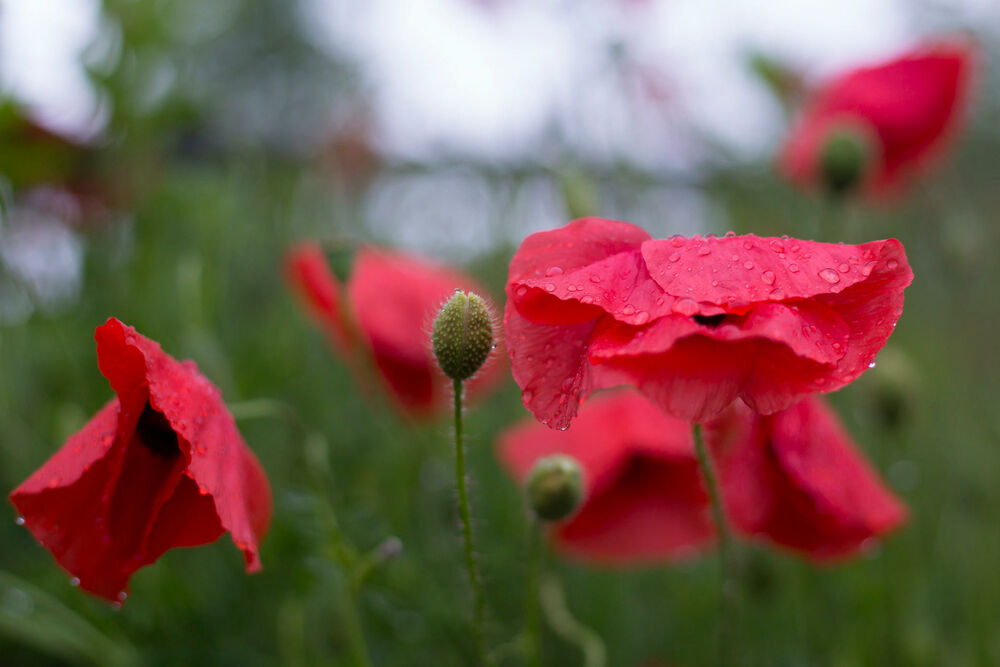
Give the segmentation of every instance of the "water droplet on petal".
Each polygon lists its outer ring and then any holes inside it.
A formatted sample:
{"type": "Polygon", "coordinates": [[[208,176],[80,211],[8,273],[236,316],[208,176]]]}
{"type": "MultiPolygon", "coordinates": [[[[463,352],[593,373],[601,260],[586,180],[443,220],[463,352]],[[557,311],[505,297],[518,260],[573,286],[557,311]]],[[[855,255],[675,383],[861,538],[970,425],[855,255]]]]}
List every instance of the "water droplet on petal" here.
{"type": "Polygon", "coordinates": [[[898,262],[894,259],[890,259],[887,263],[887,268],[890,270],[895,270],[898,266],[898,262]]]}
{"type": "Polygon", "coordinates": [[[524,403],[529,403],[534,399],[534,394],[532,390],[529,389],[522,392],[522,399],[524,403]]]}
{"type": "Polygon", "coordinates": [[[667,259],[671,262],[676,262],[680,260],[680,254],[676,252],[673,252],[667,259]]]}
{"type": "Polygon", "coordinates": [[[779,301],[783,300],[787,298],[787,294],[780,288],[776,288],[769,293],[769,299],[775,301],[779,301]]]}
{"type": "Polygon", "coordinates": [[[560,275],[564,273],[563,267],[557,266],[551,266],[545,273],[546,277],[550,277],[560,275]]]}
{"type": "Polygon", "coordinates": [[[593,298],[593,297],[589,295],[585,295],[580,299],[581,303],[588,304],[592,303],[594,299],[593,298]]]}
{"type": "Polygon", "coordinates": [[[838,270],[842,273],[846,273],[850,271],[850,266],[846,263],[842,263],[838,266],[838,270]]]}
{"type": "Polygon", "coordinates": [[[862,269],[862,275],[866,277],[870,276],[876,265],[876,262],[872,261],[865,264],[865,265],[862,269]]]}
{"type": "Polygon", "coordinates": [[[591,274],[590,277],[590,281],[596,283],[602,282],[601,281],[601,277],[597,274],[591,274]]]}
{"type": "Polygon", "coordinates": [[[800,270],[799,269],[798,265],[794,263],[788,265],[788,271],[792,273],[796,273],[800,270]]]}
{"type": "Polygon", "coordinates": [[[79,578],[74,576],[69,581],[70,585],[76,587],[80,585],[80,580],[79,578]]]}
{"type": "Polygon", "coordinates": [[[637,311],[634,306],[630,304],[626,304],[621,311],[625,315],[631,315],[637,311]]]}
{"type": "Polygon", "coordinates": [[[779,241],[775,239],[770,242],[769,246],[773,252],[780,253],[784,252],[784,248],[783,244],[779,241]]]}
{"type": "Polygon", "coordinates": [[[754,264],[753,262],[748,260],[743,265],[746,270],[750,270],[754,268],[754,264]]]}
{"type": "Polygon", "coordinates": [[[675,313],[690,317],[698,313],[699,309],[697,302],[689,298],[681,298],[672,305],[672,309],[675,313]]]}
{"type": "Polygon", "coordinates": [[[876,363],[873,359],[873,361],[869,362],[867,367],[870,369],[872,369],[876,367],[876,363]]]}
{"type": "Polygon", "coordinates": [[[830,268],[827,268],[820,270],[818,274],[822,279],[831,284],[835,284],[840,281],[840,277],[834,269],[830,268]]]}
{"type": "Polygon", "coordinates": [[[15,520],[16,525],[21,526],[25,525],[25,518],[22,516],[18,516],[15,520]]]}
{"type": "Polygon", "coordinates": [[[556,286],[552,283],[547,283],[544,285],[544,289],[549,292],[554,292],[556,288],[556,286]]]}
{"type": "Polygon", "coordinates": [[[768,270],[762,273],[761,278],[763,282],[769,285],[774,284],[775,280],[775,275],[772,271],[768,270]]]}
{"type": "Polygon", "coordinates": [[[641,325],[647,323],[650,318],[649,312],[641,311],[636,314],[635,321],[635,325],[641,325]]]}
{"type": "Polygon", "coordinates": [[[708,256],[711,252],[711,248],[707,245],[703,245],[698,248],[697,253],[700,256],[708,256]]]}
{"type": "Polygon", "coordinates": [[[517,296],[521,297],[525,296],[528,291],[527,287],[523,285],[522,285],[517,288],[516,293],[517,296]]]}

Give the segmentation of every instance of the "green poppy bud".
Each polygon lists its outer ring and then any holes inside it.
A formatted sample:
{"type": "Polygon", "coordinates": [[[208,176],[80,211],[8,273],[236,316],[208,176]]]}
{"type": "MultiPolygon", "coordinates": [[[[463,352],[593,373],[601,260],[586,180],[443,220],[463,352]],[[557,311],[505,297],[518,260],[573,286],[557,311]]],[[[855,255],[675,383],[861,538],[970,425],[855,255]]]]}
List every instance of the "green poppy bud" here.
{"type": "Polygon", "coordinates": [[[580,504],[584,491],[582,470],[575,458],[560,454],[539,459],[533,466],[527,478],[525,486],[528,504],[539,519],[545,521],[559,521],[572,515],[580,504]]]}
{"type": "Polygon", "coordinates": [[[443,305],[434,321],[432,333],[432,342],[434,354],[445,375],[454,380],[465,381],[472,377],[486,361],[494,346],[494,338],[492,318],[484,299],[474,293],[458,291],[443,305]]]}
{"type": "Polygon", "coordinates": [[[856,188],[862,181],[871,163],[872,153],[871,140],[859,129],[848,126],[841,126],[830,130],[822,147],[819,158],[822,181],[828,191],[834,195],[842,195],[856,188]]]}

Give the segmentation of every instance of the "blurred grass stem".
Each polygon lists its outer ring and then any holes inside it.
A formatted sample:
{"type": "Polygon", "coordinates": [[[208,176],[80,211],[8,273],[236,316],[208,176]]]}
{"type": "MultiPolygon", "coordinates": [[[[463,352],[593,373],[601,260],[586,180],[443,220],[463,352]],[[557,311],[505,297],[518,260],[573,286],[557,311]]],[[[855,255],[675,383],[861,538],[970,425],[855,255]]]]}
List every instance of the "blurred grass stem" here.
{"type": "Polygon", "coordinates": [[[603,640],[595,631],[579,622],[568,609],[562,584],[554,576],[548,575],[540,579],[538,600],[548,623],[554,632],[567,642],[579,647],[584,657],[584,667],[605,667],[607,660],[607,652],[603,640]]]}

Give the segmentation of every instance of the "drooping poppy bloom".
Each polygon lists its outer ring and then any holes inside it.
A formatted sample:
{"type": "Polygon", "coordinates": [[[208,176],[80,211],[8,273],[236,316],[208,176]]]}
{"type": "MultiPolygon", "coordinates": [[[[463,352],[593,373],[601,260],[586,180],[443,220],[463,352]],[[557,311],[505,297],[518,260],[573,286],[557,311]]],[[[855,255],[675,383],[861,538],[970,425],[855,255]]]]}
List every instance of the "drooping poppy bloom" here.
{"type": "Polygon", "coordinates": [[[257,546],[267,531],[273,506],[266,474],[243,441],[219,393],[191,361],[176,362],[155,343],[112,317],[96,331],[98,365],[117,395],[39,469],[9,495],[28,528],[83,589],[112,601],[124,601],[130,576],[141,567],[155,562],[167,549],[211,543],[228,531],[244,555],[248,572],[261,569],[257,546]]]}
{"type": "MultiPolygon", "coordinates": [[[[665,414],[640,395],[629,390],[617,390],[585,404],[573,429],[557,433],[529,419],[510,429],[498,439],[498,454],[513,476],[522,481],[538,458],[559,453],[575,457],[583,469],[587,495],[577,514],[553,527],[551,536],[558,550],[570,557],[597,564],[621,566],[675,560],[693,555],[714,543],[715,531],[688,424],[665,414]]],[[[854,555],[866,541],[898,526],[906,517],[905,507],[883,485],[856,449],[830,409],[817,397],[809,397],[787,410],[768,416],[758,415],[739,403],[705,428],[705,439],[717,462],[724,505],[730,526],[742,535],[780,545],[816,561],[854,555]]]]}
{"type": "Polygon", "coordinates": [[[851,382],[866,370],[892,331],[903,307],[903,291],[913,278],[901,244],[893,239],[851,246],[790,239],[741,236],[653,239],[642,229],[627,223],[587,217],[557,229],[528,236],[510,263],[504,325],[514,378],[522,390],[522,402],[539,420],[553,427],[567,427],[583,398],[595,390],[625,384],[636,386],[660,408],[685,421],[707,422],[739,397],[758,413],[771,414],[811,393],[833,391],[851,382]]]}
{"type": "MultiPolygon", "coordinates": [[[[312,317],[327,333],[335,350],[350,364],[359,353],[372,360],[389,393],[404,412],[415,417],[427,416],[447,409],[450,383],[440,370],[431,350],[430,336],[431,324],[440,307],[457,289],[486,294],[471,278],[457,271],[421,258],[375,247],[362,247],[356,254],[353,270],[345,290],[331,271],[324,254],[316,244],[306,242],[293,247],[287,255],[286,264],[289,280],[312,317]]],[[[495,385],[502,377],[502,365],[488,362],[468,384],[470,395],[474,396],[495,385]]]]}
{"type": "Polygon", "coordinates": [[[794,182],[808,186],[820,182],[824,151],[835,134],[841,132],[852,133],[864,146],[864,173],[859,175],[862,184],[877,194],[890,191],[909,175],[922,171],[945,146],[953,135],[964,111],[973,64],[973,50],[968,43],[955,42],[928,45],[879,64],[850,70],[819,86],[805,106],[804,111],[789,135],[780,158],[781,170],[794,182]]]}

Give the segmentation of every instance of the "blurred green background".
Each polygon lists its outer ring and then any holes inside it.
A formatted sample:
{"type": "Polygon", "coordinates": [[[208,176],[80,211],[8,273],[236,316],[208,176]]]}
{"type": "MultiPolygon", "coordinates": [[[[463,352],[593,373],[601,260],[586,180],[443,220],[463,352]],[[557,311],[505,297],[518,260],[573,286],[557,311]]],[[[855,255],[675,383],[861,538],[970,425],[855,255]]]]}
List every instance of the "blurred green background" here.
{"type": "MultiPolygon", "coordinates": [[[[497,160],[477,151],[394,151],[379,139],[364,64],[335,48],[319,48],[302,12],[279,0],[229,0],[210,10],[195,2],[103,0],[94,37],[80,58],[99,103],[98,130],[81,139],[46,130],[16,98],[0,107],[0,485],[7,494],[112,396],[96,365],[93,329],[113,314],[180,358],[191,358],[219,386],[271,480],[277,506],[260,573],[249,577],[228,537],[210,546],[172,551],[134,576],[128,604],[118,610],[71,587],[67,576],[8,512],[0,527],[0,663],[7,665],[349,665],[351,638],[361,631],[375,665],[471,665],[467,594],[457,529],[449,421],[411,424],[382,402],[364,398],[319,331],[307,322],[282,278],[282,253],[303,237],[406,244],[469,269],[501,301],[507,261],[524,234],[588,213],[629,219],[655,234],[734,231],[858,242],[895,235],[904,242],[915,274],[902,319],[875,369],[831,398],[845,423],[913,513],[908,526],[847,564],[822,569],[766,548],[744,543],[738,554],[741,589],[740,657],[745,665],[1000,665],[1000,417],[995,406],[1000,393],[1000,261],[1000,111],[996,33],[979,32],[982,61],[968,125],[935,173],[890,203],[832,205],[782,183],[767,151],[748,154],[692,131],[699,158],[680,165],[597,156],[579,148],[572,123],[551,125],[536,151],[497,160]],[[341,563],[390,550],[399,539],[402,553],[374,567],[357,588],[341,563]],[[453,235],[456,215],[477,210],[472,239],[453,235]],[[329,530],[331,508],[353,547],[335,543],[329,530]]],[[[711,665],[718,589],[715,558],[635,571],[601,572],[549,559],[545,566],[563,585],[572,615],[603,637],[610,665],[711,665]]],[[[478,544],[488,595],[488,637],[504,664],[523,664],[512,644],[524,623],[529,528],[519,492],[493,459],[492,442],[503,427],[527,416],[511,380],[468,412],[468,441],[478,544]]],[[[542,622],[543,664],[581,664],[581,653],[542,622]]],[[[920,31],[965,29],[934,2],[915,5],[920,31]]],[[[771,75],[755,80],[763,96],[784,92],[771,75]]],[[[501,12],[503,2],[469,2],[465,12],[501,12]]],[[[624,46],[611,39],[601,57],[620,64],[624,46]]],[[[774,72],[748,56],[747,71],[774,72]]]]}

